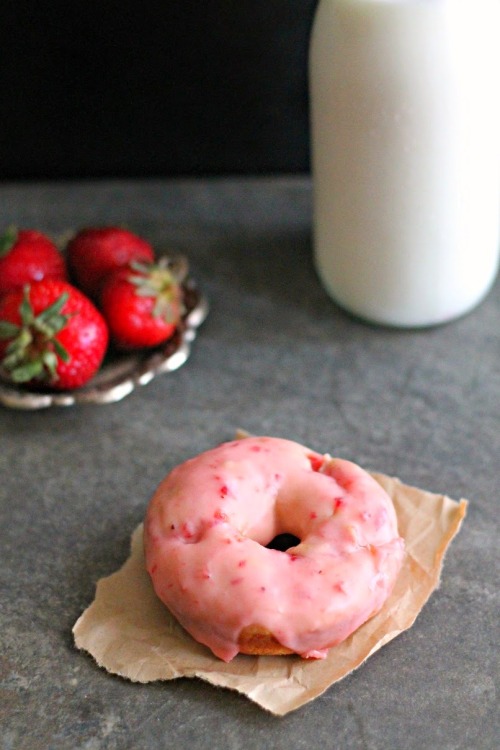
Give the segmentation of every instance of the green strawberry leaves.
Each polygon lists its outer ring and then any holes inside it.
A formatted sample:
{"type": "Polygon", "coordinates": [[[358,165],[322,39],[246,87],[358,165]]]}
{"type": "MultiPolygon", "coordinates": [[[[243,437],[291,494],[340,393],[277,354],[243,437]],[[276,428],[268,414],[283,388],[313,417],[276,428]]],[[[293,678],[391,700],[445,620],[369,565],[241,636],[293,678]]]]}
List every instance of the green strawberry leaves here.
{"type": "Polygon", "coordinates": [[[67,363],[70,359],[69,353],[55,336],[65,327],[72,314],[62,314],[62,309],[70,296],[65,292],[53,303],[35,316],[30,302],[29,285],[24,288],[23,298],[19,308],[19,312],[22,322],[20,326],[7,321],[0,321],[0,339],[12,339],[6,349],[6,354],[1,364],[14,383],[26,383],[34,379],[53,382],[58,378],[57,372],[58,358],[67,363]]]}
{"type": "Polygon", "coordinates": [[[20,330],[20,326],[19,326],[8,321],[3,321],[3,319],[0,323],[0,339],[7,340],[12,338],[17,335],[20,330]]]}
{"type": "Polygon", "coordinates": [[[71,316],[67,314],[62,316],[61,311],[70,296],[65,291],[56,301],[46,308],[35,318],[28,298],[26,294],[20,310],[21,316],[25,325],[32,325],[39,331],[49,338],[53,338],[66,324],[71,316]]]}
{"type": "Polygon", "coordinates": [[[134,285],[136,295],[146,297],[152,297],[155,301],[153,312],[154,317],[161,318],[168,323],[177,321],[179,307],[182,307],[182,298],[180,286],[187,274],[187,263],[183,261],[174,262],[164,257],[157,264],[147,264],[136,261],[130,262],[130,267],[134,272],[129,277],[129,282],[134,285]]]}
{"type": "Polygon", "coordinates": [[[5,257],[17,241],[18,233],[16,227],[9,227],[0,237],[0,257],[5,257]]]}

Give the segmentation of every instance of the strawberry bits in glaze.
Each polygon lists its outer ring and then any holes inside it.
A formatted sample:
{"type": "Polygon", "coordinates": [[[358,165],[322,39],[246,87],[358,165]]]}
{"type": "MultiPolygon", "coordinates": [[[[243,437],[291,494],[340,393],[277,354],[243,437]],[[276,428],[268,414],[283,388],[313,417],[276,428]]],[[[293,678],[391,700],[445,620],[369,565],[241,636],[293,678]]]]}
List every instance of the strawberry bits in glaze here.
{"type": "Polygon", "coordinates": [[[295,653],[305,658],[324,658],[331,647],[337,645],[380,610],[392,590],[404,557],[404,544],[398,533],[395,512],[390,497],[368,473],[351,462],[316,453],[292,441],[268,437],[249,437],[221,445],[179,465],[161,482],[148,507],[145,523],[146,565],[157,595],[187,631],[220,658],[228,662],[238,653],[262,655],[295,653]],[[273,548],[273,540],[284,534],[291,535],[295,545],[283,551],[273,548]]]}

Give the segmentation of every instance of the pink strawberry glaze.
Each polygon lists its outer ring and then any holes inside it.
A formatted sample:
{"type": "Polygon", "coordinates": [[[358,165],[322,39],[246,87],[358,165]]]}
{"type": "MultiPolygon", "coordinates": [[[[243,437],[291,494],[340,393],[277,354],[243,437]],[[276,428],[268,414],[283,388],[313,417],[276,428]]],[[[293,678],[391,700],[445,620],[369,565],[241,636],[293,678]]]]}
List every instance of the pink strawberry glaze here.
{"type": "Polygon", "coordinates": [[[148,507],[145,523],[146,564],[157,595],[194,639],[208,646],[217,657],[229,662],[238,652],[238,638],[243,628],[256,623],[270,631],[280,643],[305,658],[325,658],[329,648],[341,642],[381,608],[392,589],[403,560],[404,544],[398,533],[396,515],[390,497],[368,473],[349,461],[323,456],[289,440],[267,437],[251,437],[224,444],[189,460],[172,470],[159,486],[148,507]],[[264,546],[280,533],[291,533],[302,541],[284,553],[264,546]]]}

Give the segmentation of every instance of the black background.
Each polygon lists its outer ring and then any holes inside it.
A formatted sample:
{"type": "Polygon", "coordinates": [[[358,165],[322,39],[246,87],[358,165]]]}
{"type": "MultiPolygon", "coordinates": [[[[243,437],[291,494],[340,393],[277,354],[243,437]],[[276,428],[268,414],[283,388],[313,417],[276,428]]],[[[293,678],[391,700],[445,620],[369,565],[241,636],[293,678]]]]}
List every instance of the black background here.
{"type": "Polygon", "coordinates": [[[0,4],[0,89],[3,103],[0,121],[0,179],[116,177],[304,172],[309,169],[307,90],[307,46],[316,0],[166,0],[162,2],[129,2],[122,0],[47,2],[2,0],[0,4]]]}

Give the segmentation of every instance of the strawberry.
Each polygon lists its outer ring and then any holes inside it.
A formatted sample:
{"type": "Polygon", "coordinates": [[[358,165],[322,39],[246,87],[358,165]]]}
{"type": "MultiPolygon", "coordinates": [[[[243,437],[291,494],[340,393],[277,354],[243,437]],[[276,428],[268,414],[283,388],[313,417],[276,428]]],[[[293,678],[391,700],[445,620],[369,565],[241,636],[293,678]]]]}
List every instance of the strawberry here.
{"type": "Polygon", "coordinates": [[[47,278],[67,279],[67,274],[65,260],[54,243],[45,235],[35,230],[8,228],[0,238],[0,295],[17,288],[21,288],[27,283],[47,278]]]}
{"type": "Polygon", "coordinates": [[[81,229],[68,244],[67,251],[70,270],[76,284],[80,289],[93,298],[97,298],[100,288],[105,277],[112,271],[133,261],[154,262],[154,252],[152,246],[142,238],[125,229],[117,227],[103,227],[81,229]]]}
{"type": "Polygon", "coordinates": [[[86,296],[67,282],[51,279],[45,279],[9,293],[0,300],[0,364],[3,375],[13,382],[48,387],[60,390],[67,390],[80,387],[94,375],[101,365],[107,346],[109,336],[107,326],[101,314],[86,296]]]}
{"type": "Polygon", "coordinates": [[[170,338],[174,333],[183,315],[183,296],[182,283],[187,270],[183,264],[177,265],[163,258],[158,264],[145,264],[134,262],[110,274],[104,283],[100,299],[100,306],[109,327],[111,338],[116,347],[122,349],[136,349],[156,346],[170,338]]]}

